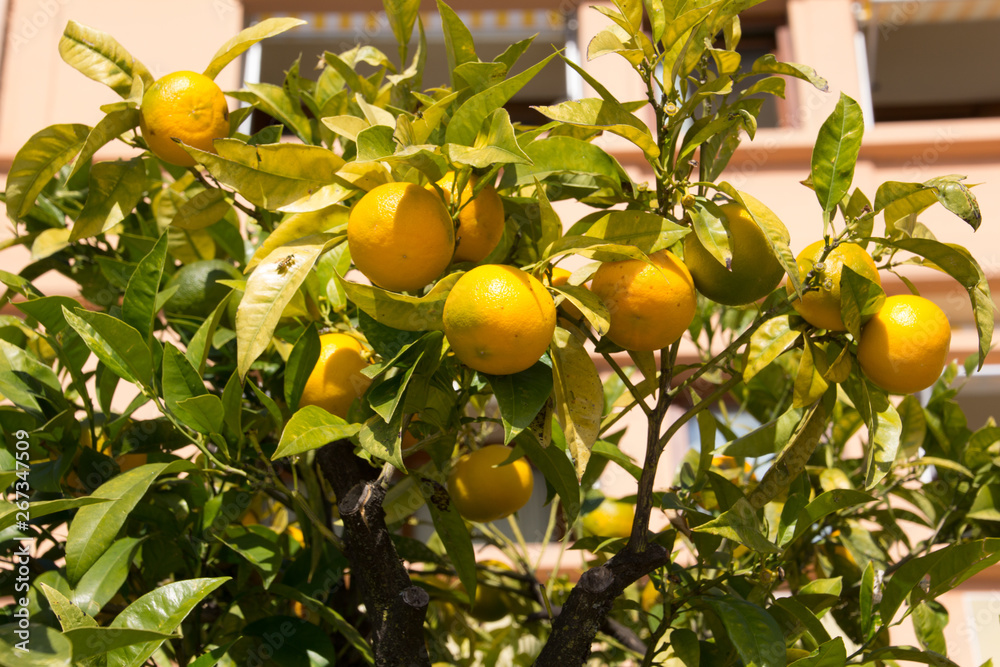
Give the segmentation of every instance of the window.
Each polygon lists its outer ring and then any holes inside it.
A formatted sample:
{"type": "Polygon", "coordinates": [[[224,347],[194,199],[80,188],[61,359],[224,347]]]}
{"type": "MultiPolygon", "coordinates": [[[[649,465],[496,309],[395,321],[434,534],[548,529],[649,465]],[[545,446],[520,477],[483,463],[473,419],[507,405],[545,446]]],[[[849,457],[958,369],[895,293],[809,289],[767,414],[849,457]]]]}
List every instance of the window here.
{"type": "MultiPolygon", "coordinates": [[[[259,46],[258,58],[250,56],[245,79],[279,85],[283,82],[286,68],[297,58],[301,57],[300,74],[308,78],[313,65],[320,61],[325,51],[340,53],[360,44],[371,45],[381,50],[394,62],[398,60],[398,47],[384,12],[331,12],[296,14],[308,24],[264,41],[259,46]]],[[[514,74],[543,59],[558,49],[572,50],[575,46],[567,36],[570,24],[562,13],[545,10],[478,10],[457,12],[472,33],[480,61],[491,61],[513,43],[537,34],[532,44],[514,67],[514,74]]],[[[530,106],[553,104],[567,98],[567,68],[558,60],[553,60],[505,105],[513,122],[537,124],[546,120],[530,106]]],[[[435,12],[422,12],[421,17],[426,33],[428,50],[423,82],[424,89],[449,84],[449,73],[440,16],[435,12]]],[[[255,120],[252,130],[256,131],[269,121],[265,117],[255,120]]],[[[414,36],[410,46],[411,57],[415,49],[417,31],[414,27],[414,36]]],[[[266,18],[260,14],[254,20],[266,18]]]]}
{"type": "Polygon", "coordinates": [[[866,34],[868,66],[876,122],[987,117],[1000,116],[1000,80],[993,71],[1000,35],[1000,8],[996,3],[971,0],[928,0],[921,2],[900,2],[896,0],[874,0],[868,13],[860,16],[866,34]]]}

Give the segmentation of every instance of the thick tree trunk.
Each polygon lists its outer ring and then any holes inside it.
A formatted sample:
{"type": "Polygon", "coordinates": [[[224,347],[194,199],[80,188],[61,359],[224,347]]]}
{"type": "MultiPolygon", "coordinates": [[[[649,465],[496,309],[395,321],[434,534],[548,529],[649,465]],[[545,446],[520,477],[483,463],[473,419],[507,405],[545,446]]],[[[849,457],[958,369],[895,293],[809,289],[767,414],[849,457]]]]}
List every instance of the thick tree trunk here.
{"type": "Polygon", "coordinates": [[[339,512],[344,525],[345,554],[351,565],[351,579],[359,585],[373,629],[373,644],[376,666],[430,666],[423,635],[423,624],[429,599],[425,590],[413,585],[396,551],[386,524],[382,504],[386,490],[372,478],[373,469],[353,454],[353,445],[347,441],[338,441],[327,445],[318,452],[317,459],[324,475],[330,482],[338,501],[339,512]]]}

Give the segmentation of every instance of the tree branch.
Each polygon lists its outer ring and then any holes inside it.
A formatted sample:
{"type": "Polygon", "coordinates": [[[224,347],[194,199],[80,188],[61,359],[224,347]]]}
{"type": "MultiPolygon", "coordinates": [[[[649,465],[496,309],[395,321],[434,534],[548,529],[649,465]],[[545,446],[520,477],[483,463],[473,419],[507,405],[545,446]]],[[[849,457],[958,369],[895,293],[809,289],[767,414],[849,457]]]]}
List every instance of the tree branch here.
{"type": "Polygon", "coordinates": [[[386,525],[382,504],[387,490],[376,480],[377,472],[354,454],[353,446],[349,441],[341,440],[326,445],[317,452],[317,460],[322,472],[330,482],[338,501],[338,506],[344,526],[344,540],[345,554],[351,564],[352,580],[358,582],[373,628],[373,643],[376,665],[428,667],[430,663],[423,636],[423,624],[429,600],[428,592],[412,583],[397,553],[386,525]]]}

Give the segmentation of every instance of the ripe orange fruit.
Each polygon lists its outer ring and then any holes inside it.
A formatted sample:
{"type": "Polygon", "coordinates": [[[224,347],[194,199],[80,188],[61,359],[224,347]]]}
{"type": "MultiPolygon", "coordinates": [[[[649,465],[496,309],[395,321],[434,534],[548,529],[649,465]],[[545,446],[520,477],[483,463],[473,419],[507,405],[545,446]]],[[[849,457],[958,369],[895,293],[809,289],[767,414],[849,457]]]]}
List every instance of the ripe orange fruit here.
{"type": "Polygon", "coordinates": [[[371,384],[371,379],[359,372],[369,364],[363,355],[364,349],[357,339],[343,333],[330,333],[320,336],[321,350],[319,358],[304,387],[300,401],[300,407],[313,405],[324,408],[330,413],[345,419],[354,400],[361,397],[371,384]]]}
{"type": "Polygon", "coordinates": [[[631,532],[635,514],[635,506],[631,503],[605,498],[596,508],[583,516],[582,521],[582,526],[587,533],[604,537],[613,537],[628,538],[631,532]]]}
{"type": "Polygon", "coordinates": [[[932,301],[916,295],[899,295],[887,297],[881,309],[863,328],[858,345],[857,358],[862,369],[872,382],[891,393],[906,394],[920,391],[932,385],[940,376],[946,364],[951,340],[950,324],[944,312],[932,301]]]}
{"type": "Polygon", "coordinates": [[[650,263],[634,259],[602,263],[593,277],[591,289],[605,304],[610,314],[610,327],[606,337],[622,348],[635,351],[651,351],[669,346],[680,338],[694,318],[697,302],[694,284],[690,273],[683,263],[669,251],[662,250],[649,256],[650,263]]]}
{"type": "MultiPolygon", "coordinates": [[[[553,267],[551,277],[551,285],[557,287],[567,284],[568,280],[572,274],[570,271],[559,267],[553,267]]],[[[564,299],[560,306],[571,319],[576,320],[582,319],[583,315],[579,308],[567,299],[564,299]]]]}
{"type": "Polygon", "coordinates": [[[215,152],[213,141],[229,135],[229,117],[228,106],[223,92],[213,80],[201,74],[188,71],[178,71],[160,78],[144,93],[140,108],[140,129],[145,142],[153,153],[162,160],[178,166],[193,166],[196,162],[173,138],[204,151],[215,152]]]}
{"type": "MultiPolygon", "coordinates": [[[[800,280],[804,283],[808,274],[814,270],[819,276],[818,287],[805,292],[800,299],[793,300],[792,304],[795,309],[804,319],[815,327],[835,331],[842,331],[846,329],[841,316],[841,273],[845,264],[857,273],[881,286],[880,277],[872,257],[861,247],[852,243],[841,243],[831,250],[824,259],[820,261],[826,244],[822,239],[806,247],[796,258],[800,280]]],[[[789,295],[795,294],[792,285],[789,281],[785,286],[789,295]]]]}
{"type": "Polygon", "coordinates": [[[446,300],[443,311],[444,332],[458,359],[475,370],[488,374],[505,375],[520,372],[532,366],[547,349],[555,330],[556,312],[553,299],[540,281],[518,268],[502,265],[481,265],[464,274],[455,284],[446,300]]]}
{"type": "Polygon", "coordinates": [[[732,203],[721,206],[731,231],[730,246],[732,252],[731,267],[727,270],[705,247],[695,233],[689,233],[684,240],[684,262],[690,272],[697,290],[712,301],[731,306],[738,306],[752,303],[772,292],[779,284],[784,274],[783,268],[771,250],[764,233],[745,209],[738,204],[732,203]]]}
{"type": "MultiPolygon", "coordinates": [[[[500,620],[510,613],[510,609],[512,602],[507,593],[501,589],[479,580],[475,595],[469,610],[469,615],[482,622],[492,622],[500,620]]],[[[491,568],[510,571],[511,569],[507,564],[494,560],[486,560],[481,563],[491,568]]]]}
{"type": "MultiPolygon", "coordinates": [[[[473,174],[468,180],[459,197],[458,227],[456,233],[456,245],[453,262],[480,262],[494,250],[503,236],[505,217],[502,201],[492,184],[485,185],[478,195],[473,198],[473,191],[479,179],[473,174]]],[[[450,204],[455,178],[455,172],[449,172],[436,184],[442,189],[446,204],[450,204]]]]}
{"type": "Polygon", "coordinates": [[[413,291],[421,289],[440,275],[450,263],[455,249],[455,226],[441,199],[434,194],[412,183],[392,182],[377,186],[364,195],[353,207],[349,216],[347,230],[349,249],[356,268],[375,284],[387,290],[400,291],[413,291]]]}
{"type": "Polygon", "coordinates": [[[452,501],[461,516],[471,521],[484,522],[494,521],[511,515],[527,503],[533,491],[533,477],[530,465],[524,457],[506,465],[499,465],[508,459],[512,449],[500,444],[483,447],[460,457],[449,474],[447,486],[452,501]]]}

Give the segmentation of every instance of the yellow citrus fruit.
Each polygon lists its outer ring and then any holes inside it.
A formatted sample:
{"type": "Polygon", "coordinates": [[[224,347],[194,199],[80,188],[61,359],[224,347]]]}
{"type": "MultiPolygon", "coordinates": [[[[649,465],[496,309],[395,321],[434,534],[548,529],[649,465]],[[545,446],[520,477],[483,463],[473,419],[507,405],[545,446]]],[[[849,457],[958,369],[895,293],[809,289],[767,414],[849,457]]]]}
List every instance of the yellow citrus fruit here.
{"type": "Polygon", "coordinates": [[[211,314],[220,301],[231,291],[230,287],[217,281],[222,280],[234,280],[243,279],[243,274],[234,266],[225,260],[213,259],[200,261],[185,265],[174,274],[167,283],[167,289],[177,285],[177,290],[167,301],[163,307],[166,312],[184,316],[204,318],[211,314]]]}
{"type": "Polygon", "coordinates": [[[446,300],[443,311],[443,325],[445,334],[458,359],[475,370],[488,374],[505,375],[520,372],[535,364],[548,347],[555,329],[556,311],[552,297],[540,281],[518,268],[502,265],[481,265],[464,274],[455,284],[446,300]]]}
{"type": "MultiPolygon", "coordinates": [[[[496,248],[503,235],[505,216],[502,201],[492,184],[486,184],[477,196],[473,197],[473,191],[478,181],[478,177],[474,175],[469,178],[459,198],[458,226],[456,234],[456,245],[453,262],[480,262],[496,248]]],[[[437,184],[441,189],[445,198],[445,203],[450,204],[455,178],[455,172],[448,172],[437,184]]]]}
{"type": "Polygon", "coordinates": [[[862,329],[857,355],[859,363],[866,376],[875,384],[891,393],[906,394],[920,391],[932,385],[940,376],[947,362],[951,338],[951,328],[945,313],[932,301],[916,295],[899,295],[887,297],[881,309],[862,329]]]}
{"type": "MultiPolygon", "coordinates": [[[[842,331],[846,329],[841,316],[841,275],[844,265],[848,266],[855,272],[881,286],[876,266],[871,256],[860,246],[850,243],[841,243],[831,250],[826,257],[821,260],[825,245],[824,240],[819,240],[806,247],[797,257],[797,263],[800,281],[805,282],[809,273],[814,271],[818,276],[817,288],[806,291],[800,299],[795,299],[792,304],[796,311],[808,322],[816,327],[833,331],[842,331]]],[[[795,294],[792,285],[789,281],[785,286],[789,295],[795,294]]]]}
{"type": "Polygon", "coordinates": [[[652,580],[649,580],[643,588],[640,594],[640,605],[644,611],[649,612],[654,606],[662,601],[662,594],[656,587],[652,580]]]}
{"type": "MultiPolygon", "coordinates": [[[[510,612],[511,602],[509,596],[501,589],[479,580],[474,598],[469,610],[470,616],[482,622],[490,622],[497,621],[505,617],[510,612]]],[[[481,563],[494,569],[510,571],[512,569],[507,564],[494,560],[486,560],[481,563]]]]}
{"type": "Polygon", "coordinates": [[[669,346],[680,338],[694,318],[697,302],[695,288],[689,271],[677,257],[668,251],[662,250],[649,256],[650,263],[634,259],[603,263],[593,277],[591,289],[604,303],[610,314],[610,327],[606,337],[622,348],[635,351],[651,351],[669,346]]]}
{"type": "Polygon", "coordinates": [[[359,372],[369,364],[363,355],[364,349],[357,339],[343,333],[328,333],[320,337],[321,349],[319,358],[304,387],[300,401],[300,406],[315,405],[323,408],[332,414],[346,419],[350,407],[354,400],[361,397],[371,384],[371,379],[359,372]]]}
{"type": "Polygon", "coordinates": [[[631,532],[635,514],[635,506],[631,503],[605,498],[598,507],[584,515],[582,519],[582,526],[587,533],[604,537],[613,537],[628,538],[631,532]]]}
{"type": "Polygon", "coordinates": [[[484,522],[494,521],[511,515],[527,503],[533,491],[533,476],[529,463],[523,457],[507,465],[500,465],[509,458],[512,448],[497,444],[483,447],[460,457],[449,474],[447,486],[452,501],[461,516],[471,521],[484,522]]]}
{"type": "Polygon", "coordinates": [[[179,71],[167,75],[158,80],[144,93],[140,108],[140,129],[145,142],[156,156],[165,161],[178,166],[193,166],[195,161],[174,139],[204,151],[215,152],[213,141],[229,135],[229,115],[227,102],[221,89],[213,80],[201,74],[188,71],[179,71]]]}
{"type": "Polygon", "coordinates": [[[349,249],[356,268],[376,285],[388,290],[399,291],[412,291],[421,289],[440,275],[450,263],[455,249],[455,233],[454,224],[443,202],[433,193],[412,183],[392,182],[377,186],[364,195],[353,207],[349,216],[347,230],[349,249]]]}
{"type": "MultiPolygon", "coordinates": [[[[559,267],[554,267],[552,270],[551,285],[557,287],[567,284],[572,272],[559,267]]],[[[567,299],[564,299],[560,306],[569,317],[574,320],[578,320],[582,318],[583,314],[577,306],[567,299]]]]}
{"type": "Polygon", "coordinates": [[[728,270],[707,250],[695,233],[689,233],[684,240],[684,261],[699,292],[713,301],[730,306],[738,306],[751,303],[769,294],[778,286],[785,272],[771,250],[764,233],[745,209],[734,203],[720,207],[728,222],[730,233],[731,265],[728,270]]]}
{"type": "Polygon", "coordinates": [[[119,467],[121,473],[123,473],[146,464],[148,458],[146,453],[129,453],[118,456],[115,460],[119,467]]]}

